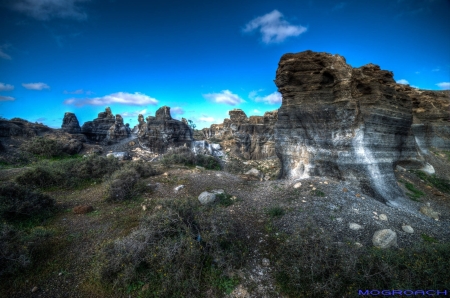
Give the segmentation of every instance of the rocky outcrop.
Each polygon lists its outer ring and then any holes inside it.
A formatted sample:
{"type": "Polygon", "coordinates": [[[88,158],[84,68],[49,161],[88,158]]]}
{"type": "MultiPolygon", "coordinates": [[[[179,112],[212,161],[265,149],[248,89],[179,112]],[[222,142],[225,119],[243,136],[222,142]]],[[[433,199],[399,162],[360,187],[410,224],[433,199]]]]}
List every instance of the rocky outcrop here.
{"type": "Polygon", "coordinates": [[[51,131],[52,129],[49,127],[40,123],[33,123],[23,119],[19,118],[13,118],[10,120],[0,119],[0,137],[9,137],[13,136],[30,137],[38,136],[42,133],[51,131]]]}
{"type": "Polygon", "coordinates": [[[92,121],[88,121],[83,124],[81,128],[81,132],[86,135],[87,138],[91,141],[99,142],[104,141],[108,134],[109,130],[112,126],[115,126],[116,120],[109,107],[107,107],[104,112],[100,112],[97,118],[92,121]]]}
{"type": "Polygon", "coordinates": [[[225,119],[222,124],[214,124],[209,128],[204,128],[202,131],[206,139],[232,139],[234,144],[233,147],[233,151],[241,157],[245,159],[251,159],[256,160],[265,158],[275,156],[274,130],[273,129],[276,122],[278,111],[267,112],[262,116],[250,116],[249,119],[243,110],[239,109],[235,109],[229,112],[230,118],[225,119]]]}
{"type": "Polygon", "coordinates": [[[110,143],[114,143],[122,140],[130,136],[131,135],[131,131],[129,127],[129,124],[128,126],[124,125],[122,116],[118,114],[117,114],[115,118],[115,123],[108,129],[106,138],[105,140],[110,143]]]}
{"type": "Polygon", "coordinates": [[[156,110],[155,117],[149,116],[146,118],[147,122],[144,121],[144,116],[140,114],[138,117],[138,138],[141,146],[155,153],[165,153],[168,149],[185,145],[190,148],[193,140],[192,131],[186,123],[173,119],[170,114],[170,107],[164,106],[156,110]]]}
{"type": "Polygon", "coordinates": [[[450,90],[440,91],[433,91],[412,89],[409,93],[412,100],[413,108],[413,120],[412,129],[417,143],[422,153],[427,154],[428,152],[428,148],[432,147],[445,150],[450,150],[450,90]]]}
{"type": "Polygon", "coordinates": [[[64,116],[63,121],[61,128],[62,131],[73,134],[77,134],[81,133],[81,128],[79,124],[78,120],[75,114],[70,112],[66,112],[64,116]]]}
{"type": "Polygon", "coordinates": [[[275,83],[282,96],[282,105],[278,112],[278,120],[275,126],[276,153],[281,163],[280,178],[298,179],[310,176],[329,176],[356,182],[365,193],[391,206],[398,206],[404,203],[402,191],[398,188],[393,171],[395,165],[401,162],[423,166],[424,162],[417,149],[411,127],[413,120],[413,102],[408,94],[413,90],[408,86],[396,84],[390,71],[381,70],[379,66],[370,64],[357,68],[352,68],[342,56],[307,51],[295,54],[286,54],[282,56],[277,70],[275,83]]]}

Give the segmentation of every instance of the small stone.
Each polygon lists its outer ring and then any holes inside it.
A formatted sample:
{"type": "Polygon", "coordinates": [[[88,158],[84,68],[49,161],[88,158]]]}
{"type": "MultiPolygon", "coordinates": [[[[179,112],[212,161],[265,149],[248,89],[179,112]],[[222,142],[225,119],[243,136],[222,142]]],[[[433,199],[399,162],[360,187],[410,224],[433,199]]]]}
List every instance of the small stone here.
{"type": "Polygon", "coordinates": [[[313,186],[312,190],[316,190],[315,186],[314,188],[313,186]]]}
{"type": "Polygon", "coordinates": [[[154,206],[156,207],[153,209],[158,210],[162,209],[162,205],[156,205],[158,206],[154,206]]]}
{"type": "Polygon", "coordinates": [[[397,236],[395,232],[389,229],[382,229],[384,230],[379,230],[374,233],[372,240],[374,246],[384,249],[384,248],[388,248],[392,246],[397,246],[397,236]]]}
{"type": "Polygon", "coordinates": [[[387,221],[387,216],[384,214],[380,214],[379,217],[380,220],[387,221]]]}
{"type": "Polygon", "coordinates": [[[357,193],[355,196],[359,198],[360,196],[361,198],[361,194],[357,193]]]}
{"type": "Polygon", "coordinates": [[[373,214],[378,215],[377,212],[374,211],[373,214]]]}
{"type": "Polygon", "coordinates": [[[142,207],[143,211],[146,211],[147,208],[146,205],[143,205],[142,207]]]}
{"type": "Polygon", "coordinates": [[[38,291],[38,287],[36,286],[32,288],[31,292],[34,293],[38,291]]]}
{"type": "Polygon", "coordinates": [[[265,258],[263,258],[262,261],[262,265],[266,267],[270,265],[270,263],[269,259],[265,258]]]}
{"type": "Polygon", "coordinates": [[[302,182],[297,182],[293,187],[297,189],[298,188],[300,188],[302,184],[300,183],[302,182]]]}
{"type": "Polygon", "coordinates": [[[163,176],[167,176],[166,177],[170,175],[168,174],[170,173],[167,172],[163,173],[163,176]]]}
{"type": "Polygon", "coordinates": [[[186,186],[182,185],[180,185],[176,187],[175,186],[174,190],[176,193],[180,190],[184,188],[186,186]]]}
{"type": "Polygon", "coordinates": [[[143,292],[148,290],[149,288],[149,284],[148,283],[146,284],[142,287],[141,291],[143,291],[143,292]]]}
{"type": "Polygon", "coordinates": [[[203,170],[205,170],[205,168],[200,166],[196,166],[196,169],[203,170]]]}
{"type": "Polygon", "coordinates": [[[359,247],[358,248],[363,246],[361,243],[357,242],[355,242],[355,246],[359,247]]]}
{"type": "Polygon", "coordinates": [[[414,231],[412,227],[408,225],[403,225],[402,228],[402,230],[406,232],[407,233],[414,233],[414,231]]]}
{"type": "Polygon", "coordinates": [[[304,201],[303,199],[302,202],[306,203],[305,199],[304,201]]]}
{"type": "Polygon", "coordinates": [[[312,185],[312,184],[308,186],[310,187],[315,187],[312,185]]]}
{"type": "Polygon", "coordinates": [[[343,188],[342,192],[343,191],[344,192],[348,192],[348,189],[347,188],[343,188]]]}
{"type": "Polygon", "coordinates": [[[91,206],[76,206],[75,208],[74,206],[73,212],[76,214],[84,214],[92,212],[95,209],[91,206]]]}
{"type": "Polygon", "coordinates": [[[327,180],[326,182],[325,180],[324,184],[328,184],[327,180]]]}
{"type": "Polygon", "coordinates": [[[349,228],[353,230],[358,230],[364,228],[360,225],[355,223],[349,223],[349,228]]]}
{"type": "Polygon", "coordinates": [[[341,218],[336,218],[336,221],[341,222],[344,220],[341,218]]]}

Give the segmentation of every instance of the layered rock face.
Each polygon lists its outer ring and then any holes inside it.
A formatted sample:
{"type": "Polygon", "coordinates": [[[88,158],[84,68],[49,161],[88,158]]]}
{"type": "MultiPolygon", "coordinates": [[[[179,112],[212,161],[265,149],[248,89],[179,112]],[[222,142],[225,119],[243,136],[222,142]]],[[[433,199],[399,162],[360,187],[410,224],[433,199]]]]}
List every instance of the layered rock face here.
{"type": "Polygon", "coordinates": [[[427,154],[430,147],[446,150],[450,150],[450,90],[440,91],[435,91],[419,90],[413,89],[410,93],[413,105],[413,120],[412,129],[417,143],[422,153],[427,154]]]}
{"type": "Polygon", "coordinates": [[[403,193],[397,186],[393,169],[395,164],[403,162],[423,166],[424,162],[417,150],[414,137],[411,131],[413,103],[408,93],[413,89],[407,86],[396,84],[390,71],[381,70],[379,66],[370,64],[357,68],[352,68],[342,56],[308,51],[295,54],[286,54],[282,56],[277,70],[275,83],[283,98],[281,107],[278,112],[278,120],[275,126],[276,153],[281,163],[280,178],[297,179],[312,176],[329,176],[353,181],[359,184],[365,193],[392,206],[398,206],[403,200],[403,193]]]}
{"type": "Polygon", "coordinates": [[[243,110],[239,109],[236,109],[229,111],[230,118],[225,119],[222,124],[214,124],[209,128],[204,128],[202,131],[206,139],[216,138],[219,139],[234,139],[234,152],[243,158],[255,160],[275,156],[275,151],[274,132],[273,128],[277,118],[277,111],[267,112],[262,116],[250,116],[249,119],[243,110]]]}
{"type": "Polygon", "coordinates": [[[115,118],[115,123],[108,129],[106,138],[105,140],[109,142],[117,142],[124,139],[129,137],[131,135],[131,131],[129,127],[129,126],[124,125],[122,116],[118,114],[117,114],[115,118]]]}
{"type": "Polygon", "coordinates": [[[81,132],[86,135],[89,140],[99,142],[104,141],[108,134],[109,129],[113,126],[115,126],[116,120],[109,107],[107,107],[104,112],[100,112],[97,118],[92,121],[88,121],[83,124],[81,128],[81,132]]]}
{"type": "Polygon", "coordinates": [[[172,118],[170,114],[170,107],[164,106],[156,110],[155,117],[149,116],[146,118],[147,122],[144,121],[143,115],[138,115],[138,137],[140,145],[149,150],[155,153],[165,153],[169,147],[173,147],[186,146],[190,148],[193,140],[192,131],[186,123],[172,118]]]}
{"type": "Polygon", "coordinates": [[[73,134],[77,134],[81,133],[81,128],[79,124],[78,120],[75,114],[70,112],[66,112],[64,116],[62,125],[61,127],[62,131],[73,134]]]}

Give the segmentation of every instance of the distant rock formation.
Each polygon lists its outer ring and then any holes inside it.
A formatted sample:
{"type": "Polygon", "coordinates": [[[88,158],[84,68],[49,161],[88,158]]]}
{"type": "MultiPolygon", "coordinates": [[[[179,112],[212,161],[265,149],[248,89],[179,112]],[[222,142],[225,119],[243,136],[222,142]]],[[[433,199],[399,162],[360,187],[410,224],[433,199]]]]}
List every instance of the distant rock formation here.
{"type": "Polygon", "coordinates": [[[128,123],[128,126],[124,125],[122,116],[118,114],[117,114],[115,118],[115,123],[108,129],[106,139],[105,139],[107,142],[114,143],[124,139],[130,136],[131,135],[131,131],[128,123]]]}
{"type": "Polygon", "coordinates": [[[297,179],[312,176],[329,176],[357,182],[366,193],[391,206],[398,206],[403,199],[403,194],[397,185],[393,170],[395,165],[399,163],[413,164],[419,167],[424,165],[424,160],[418,152],[412,130],[414,103],[411,99],[412,88],[398,84],[393,80],[393,72],[382,70],[376,65],[370,64],[357,68],[352,68],[342,56],[307,51],[295,54],[286,54],[281,57],[277,71],[275,83],[282,96],[282,105],[278,112],[278,120],[275,126],[276,153],[282,165],[280,178],[297,179]]]}
{"type": "Polygon", "coordinates": [[[186,123],[172,118],[170,112],[170,107],[166,106],[163,106],[156,111],[155,116],[148,116],[145,123],[143,114],[138,115],[138,135],[139,143],[145,148],[155,153],[164,153],[171,147],[177,147],[186,145],[189,149],[193,140],[192,131],[186,123]]]}
{"type": "Polygon", "coordinates": [[[244,159],[251,159],[256,160],[265,158],[275,156],[274,125],[277,120],[277,110],[265,113],[264,116],[250,116],[249,119],[243,110],[239,109],[236,109],[229,111],[230,119],[226,118],[222,124],[214,124],[207,128],[202,129],[202,133],[206,139],[210,139],[215,138],[224,140],[225,139],[232,139],[234,142],[234,147],[233,151],[244,159]]]}
{"type": "Polygon", "coordinates": [[[81,133],[81,128],[79,124],[78,120],[75,114],[70,112],[66,112],[64,116],[62,125],[61,127],[62,131],[72,134],[77,134],[81,133]]]}
{"type": "Polygon", "coordinates": [[[92,121],[88,121],[83,124],[81,128],[81,132],[86,135],[86,136],[90,141],[99,142],[104,141],[107,136],[109,130],[111,126],[115,126],[116,120],[109,107],[107,107],[104,112],[100,112],[97,118],[92,121]]]}

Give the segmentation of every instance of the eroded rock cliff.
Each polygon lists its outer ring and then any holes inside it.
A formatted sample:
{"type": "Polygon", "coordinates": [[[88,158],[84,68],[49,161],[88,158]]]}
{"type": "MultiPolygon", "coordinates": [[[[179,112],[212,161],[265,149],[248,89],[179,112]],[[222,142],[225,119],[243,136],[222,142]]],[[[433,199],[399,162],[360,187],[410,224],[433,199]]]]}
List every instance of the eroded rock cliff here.
{"type": "Polygon", "coordinates": [[[139,143],[145,148],[155,153],[164,153],[171,147],[185,146],[190,147],[193,140],[192,131],[186,123],[172,118],[170,114],[170,107],[164,106],[156,110],[155,117],[149,116],[146,118],[147,122],[144,121],[144,116],[140,114],[138,117],[138,135],[139,143]]]}
{"type": "Polygon", "coordinates": [[[78,120],[75,114],[70,112],[66,112],[64,116],[63,121],[61,128],[62,131],[73,134],[77,134],[81,133],[81,128],[79,124],[78,120]]]}
{"type": "Polygon", "coordinates": [[[342,56],[306,51],[295,54],[286,54],[282,56],[277,70],[275,83],[282,96],[282,105],[278,112],[278,120],[275,126],[275,144],[276,153],[281,162],[281,178],[296,179],[312,176],[330,176],[353,181],[360,185],[363,191],[375,198],[392,206],[398,206],[403,200],[403,192],[398,188],[393,171],[395,164],[402,163],[419,167],[425,164],[423,158],[418,152],[411,126],[413,122],[413,102],[410,96],[413,89],[407,86],[396,84],[390,71],[381,70],[379,66],[370,64],[357,68],[352,68],[342,56]]]}
{"type": "Polygon", "coordinates": [[[92,121],[88,121],[83,124],[81,128],[81,132],[86,135],[87,138],[91,141],[99,142],[104,141],[107,136],[108,132],[111,127],[115,125],[116,120],[109,107],[107,107],[104,112],[100,112],[97,118],[92,121]]]}

